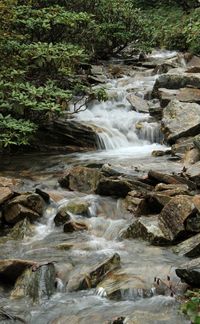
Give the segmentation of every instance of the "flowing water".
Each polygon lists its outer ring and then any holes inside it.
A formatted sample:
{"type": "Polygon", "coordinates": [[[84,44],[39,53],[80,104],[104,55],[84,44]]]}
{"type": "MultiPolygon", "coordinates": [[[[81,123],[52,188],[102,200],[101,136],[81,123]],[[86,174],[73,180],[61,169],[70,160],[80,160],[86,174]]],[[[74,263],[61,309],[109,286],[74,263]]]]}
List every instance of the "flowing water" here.
{"type": "MultiPolygon", "coordinates": [[[[12,300],[8,298],[8,291],[0,289],[1,299],[0,306],[15,315],[25,318],[28,323],[44,324],[48,323],[57,324],[68,323],[99,324],[121,316],[127,317],[127,323],[189,323],[178,311],[179,305],[176,297],[172,296],[170,290],[165,289],[161,292],[155,291],[154,282],[154,276],[165,280],[169,274],[177,285],[174,269],[185,260],[173,254],[170,248],[153,247],[141,240],[120,240],[120,234],[131,222],[133,216],[125,210],[122,199],[116,199],[67,191],[60,188],[57,183],[58,175],[65,169],[74,164],[101,163],[115,163],[125,171],[134,173],[136,168],[141,167],[148,169],[152,166],[163,169],[169,165],[165,158],[156,161],[151,156],[151,151],[159,149],[167,149],[161,144],[162,138],[157,123],[151,122],[148,114],[143,114],[133,111],[126,98],[131,89],[143,96],[145,91],[151,91],[157,76],[152,76],[150,71],[141,72],[135,71],[132,76],[107,81],[106,88],[110,99],[102,103],[95,103],[86,110],[78,114],[76,118],[80,121],[97,126],[97,135],[98,151],[86,153],[54,156],[40,155],[27,155],[4,159],[1,163],[1,170],[0,175],[8,175],[22,178],[24,182],[24,190],[32,189],[38,186],[50,190],[56,198],[57,203],[53,203],[47,208],[41,221],[33,226],[33,234],[20,241],[10,240],[1,244],[1,259],[14,258],[26,259],[49,262],[54,261],[62,274],[57,283],[57,293],[39,305],[33,304],[27,299],[12,300]],[[73,291],[73,286],[79,274],[88,265],[93,266],[111,255],[118,253],[121,259],[121,268],[118,274],[121,284],[121,298],[117,300],[110,299],[107,295],[104,287],[82,291],[73,291]],[[53,220],[59,208],[69,202],[78,199],[85,200],[90,205],[88,218],[72,214],[71,217],[86,224],[89,230],[85,231],[65,234],[62,227],[55,227],[53,220]],[[69,244],[70,248],[65,250],[58,249],[59,244],[69,244]],[[143,123],[142,131],[138,132],[137,123],[143,123]]],[[[168,52],[155,54],[155,58],[168,57],[176,55],[168,52]]],[[[174,163],[172,168],[180,167],[174,163]]]]}

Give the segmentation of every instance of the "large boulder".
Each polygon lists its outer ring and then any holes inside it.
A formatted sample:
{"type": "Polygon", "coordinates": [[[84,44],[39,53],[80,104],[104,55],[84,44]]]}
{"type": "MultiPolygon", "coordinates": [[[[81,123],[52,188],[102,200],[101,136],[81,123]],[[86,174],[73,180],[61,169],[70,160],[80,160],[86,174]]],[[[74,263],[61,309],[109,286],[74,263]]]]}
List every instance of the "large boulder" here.
{"type": "Polygon", "coordinates": [[[162,126],[162,130],[164,134],[165,140],[170,143],[174,143],[178,139],[185,136],[192,136],[197,135],[200,131],[200,105],[195,103],[183,103],[173,99],[163,111],[162,126]]]}
{"type": "Polygon", "coordinates": [[[196,212],[196,208],[193,202],[192,197],[184,195],[178,195],[180,196],[173,197],[168,204],[166,204],[164,208],[162,210],[159,216],[159,219],[161,228],[165,234],[168,238],[168,239],[172,241],[180,239],[186,235],[186,232],[185,223],[188,218],[196,212]]]}
{"type": "Polygon", "coordinates": [[[88,193],[94,193],[97,188],[99,181],[101,177],[101,174],[99,170],[94,168],[90,168],[79,166],[75,167],[74,167],[67,172],[59,181],[59,182],[61,186],[69,189],[74,191],[78,191],[88,193]]]}
{"type": "Polygon", "coordinates": [[[113,177],[108,177],[110,178],[102,178],[99,182],[98,186],[96,190],[96,193],[100,195],[110,196],[121,197],[125,197],[132,188],[131,183],[125,179],[121,179],[113,177]]]}
{"type": "Polygon", "coordinates": [[[71,221],[66,222],[64,225],[64,232],[67,233],[71,233],[76,231],[80,231],[87,230],[88,228],[88,227],[84,222],[69,220],[71,221]]]}
{"type": "Polygon", "coordinates": [[[177,269],[176,268],[176,273],[178,277],[180,277],[182,281],[195,288],[200,288],[200,258],[197,258],[183,265],[177,269]]]}

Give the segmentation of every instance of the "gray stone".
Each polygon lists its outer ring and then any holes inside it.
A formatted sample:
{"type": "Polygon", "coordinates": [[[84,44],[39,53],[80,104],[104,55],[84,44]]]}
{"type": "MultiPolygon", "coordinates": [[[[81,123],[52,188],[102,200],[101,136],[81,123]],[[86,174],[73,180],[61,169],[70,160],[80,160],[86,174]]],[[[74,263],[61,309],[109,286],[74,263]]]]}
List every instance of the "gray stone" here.
{"type": "Polygon", "coordinates": [[[149,113],[149,107],[147,101],[146,101],[143,99],[139,97],[134,94],[129,94],[127,97],[127,99],[130,103],[133,109],[134,110],[141,113],[149,113]]]}
{"type": "Polygon", "coordinates": [[[145,240],[150,242],[151,244],[158,245],[165,245],[170,244],[170,239],[165,234],[162,230],[159,223],[159,219],[157,215],[153,215],[155,216],[147,216],[149,217],[143,216],[141,217],[130,225],[129,225],[127,229],[121,233],[121,237],[130,239],[133,238],[141,238],[145,240]]]}
{"type": "Polygon", "coordinates": [[[195,206],[192,200],[192,197],[184,195],[179,195],[172,198],[169,203],[165,205],[165,206],[162,210],[159,216],[159,219],[161,228],[169,240],[173,241],[177,239],[181,239],[185,234],[185,222],[189,216],[190,216],[196,212],[195,206]]]}
{"type": "Polygon", "coordinates": [[[183,256],[193,258],[200,257],[200,234],[196,234],[198,235],[193,236],[186,240],[180,243],[173,248],[173,251],[177,254],[181,256],[183,256]]]}
{"type": "Polygon", "coordinates": [[[197,258],[183,265],[177,269],[176,268],[176,273],[178,277],[180,277],[182,281],[195,288],[200,288],[200,258],[197,258]]]}
{"type": "Polygon", "coordinates": [[[170,143],[174,143],[178,138],[197,135],[200,131],[200,105],[193,103],[182,103],[176,100],[172,100],[168,105],[163,111],[162,126],[162,130],[164,134],[165,140],[170,143]]]}

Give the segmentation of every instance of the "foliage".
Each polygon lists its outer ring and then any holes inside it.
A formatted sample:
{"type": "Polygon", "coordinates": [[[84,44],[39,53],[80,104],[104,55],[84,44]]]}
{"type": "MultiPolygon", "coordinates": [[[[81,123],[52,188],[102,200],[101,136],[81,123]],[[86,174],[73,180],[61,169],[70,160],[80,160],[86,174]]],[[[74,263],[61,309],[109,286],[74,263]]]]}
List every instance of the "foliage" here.
{"type": "Polygon", "coordinates": [[[182,306],[182,310],[184,314],[188,315],[193,324],[199,324],[200,322],[200,291],[198,290],[196,291],[187,291],[186,296],[188,299],[182,306]]]}

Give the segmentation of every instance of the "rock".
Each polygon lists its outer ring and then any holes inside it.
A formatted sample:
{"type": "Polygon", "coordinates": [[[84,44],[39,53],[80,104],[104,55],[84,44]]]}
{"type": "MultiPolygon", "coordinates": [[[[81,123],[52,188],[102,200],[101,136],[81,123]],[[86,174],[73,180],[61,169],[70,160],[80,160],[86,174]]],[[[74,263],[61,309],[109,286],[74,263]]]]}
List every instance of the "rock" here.
{"type": "Polygon", "coordinates": [[[64,225],[64,232],[67,233],[71,233],[75,231],[77,231],[88,230],[88,226],[85,224],[81,222],[75,221],[69,220],[71,221],[66,222],[64,225]]]}
{"type": "Polygon", "coordinates": [[[161,107],[163,108],[167,106],[171,100],[176,99],[177,99],[177,95],[179,91],[178,89],[171,89],[159,88],[158,91],[158,97],[160,101],[161,107]]]}
{"type": "Polygon", "coordinates": [[[185,222],[189,216],[190,216],[196,212],[195,206],[190,196],[182,195],[178,195],[180,196],[173,197],[170,201],[162,210],[159,216],[160,225],[162,230],[165,234],[168,239],[172,241],[180,239],[186,235],[185,222]]]}
{"type": "Polygon", "coordinates": [[[78,278],[76,273],[71,279],[70,279],[67,287],[70,291],[77,290],[82,290],[94,288],[107,276],[114,270],[119,268],[120,266],[120,258],[119,254],[115,253],[112,257],[107,257],[109,258],[105,259],[92,267],[82,268],[81,270],[81,274],[79,271],[78,278]]]}
{"type": "Polygon", "coordinates": [[[6,207],[3,213],[3,216],[6,222],[12,224],[16,224],[17,222],[22,220],[27,217],[29,219],[32,221],[35,221],[42,216],[36,212],[20,204],[16,203],[17,204],[12,204],[6,207]]]}
{"type": "MultiPolygon", "coordinates": [[[[188,217],[186,221],[185,222],[185,228],[188,232],[199,233],[200,231],[200,214],[198,213],[196,213],[188,217]]],[[[194,203],[194,200],[193,201],[194,203]]]]}
{"type": "Polygon", "coordinates": [[[119,300],[123,300],[125,299],[130,300],[134,300],[140,297],[144,298],[153,296],[153,291],[151,288],[151,284],[148,284],[144,278],[137,275],[127,273],[121,270],[116,271],[112,272],[101,281],[98,285],[96,289],[97,294],[101,296],[105,296],[110,299],[119,300]]]}
{"type": "Polygon", "coordinates": [[[16,188],[18,185],[22,184],[22,181],[19,179],[4,177],[0,177],[0,187],[8,187],[12,189],[16,188]]]}
{"type": "Polygon", "coordinates": [[[71,217],[68,211],[67,206],[65,207],[61,207],[56,215],[54,219],[54,222],[56,226],[64,225],[67,222],[71,220],[71,217]]]}
{"type": "Polygon", "coordinates": [[[10,201],[9,204],[6,205],[6,208],[16,204],[20,204],[24,206],[25,207],[29,208],[40,215],[42,215],[45,206],[44,201],[38,194],[32,193],[26,193],[28,194],[23,194],[18,196],[10,201]]]}
{"type": "Polygon", "coordinates": [[[146,101],[138,96],[137,96],[134,94],[129,94],[127,97],[127,99],[131,105],[134,111],[135,110],[136,112],[145,113],[149,113],[149,107],[147,101],[146,101]]]}
{"type": "Polygon", "coordinates": [[[185,167],[187,167],[192,164],[194,164],[200,160],[200,152],[197,148],[193,148],[185,152],[183,159],[183,161],[182,161],[185,167]]]}
{"type": "Polygon", "coordinates": [[[50,202],[50,197],[48,193],[44,191],[39,188],[36,188],[35,192],[37,192],[35,193],[42,197],[45,202],[45,203],[49,204],[50,202]]]}
{"type": "Polygon", "coordinates": [[[96,190],[96,193],[100,195],[111,196],[120,197],[124,198],[132,188],[130,182],[125,179],[121,179],[117,178],[117,179],[113,177],[108,177],[110,178],[104,178],[100,180],[98,186],[96,190]]]}
{"type": "Polygon", "coordinates": [[[160,183],[170,184],[179,185],[185,184],[190,189],[196,189],[196,184],[193,182],[184,177],[173,174],[173,175],[166,174],[159,172],[155,172],[157,171],[150,170],[148,173],[148,179],[149,179],[155,182],[160,183]]]}
{"type": "Polygon", "coordinates": [[[199,56],[195,56],[195,55],[191,57],[187,64],[187,71],[186,69],[187,73],[189,69],[192,68],[196,67],[199,68],[200,66],[200,58],[199,56]]]}
{"type": "Polygon", "coordinates": [[[66,222],[70,220],[70,213],[87,217],[91,216],[90,215],[89,211],[90,203],[82,199],[74,199],[67,203],[67,204],[60,207],[54,219],[56,226],[62,225],[66,222]]]}
{"type": "Polygon", "coordinates": [[[170,184],[160,183],[155,186],[155,190],[156,192],[165,191],[165,192],[168,191],[179,190],[179,192],[183,192],[188,193],[188,189],[189,189],[187,185],[183,184],[170,184]]]}
{"type": "Polygon", "coordinates": [[[200,151],[200,135],[198,135],[194,137],[193,142],[195,147],[200,151]]]}
{"type": "Polygon", "coordinates": [[[171,148],[172,150],[172,154],[174,155],[178,154],[179,156],[183,156],[184,158],[184,154],[188,151],[194,148],[193,137],[185,138],[184,137],[179,139],[178,139],[174,145],[173,144],[171,148]]]}
{"type": "Polygon", "coordinates": [[[67,174],[62,177],[59,181],[59,182],[61,186],[69,189],[74,191],[75,190],[82,192],[88,193],[92,193],[96,190],[101,177],[101,174],[99,170],[94,168],[86,168],[88,167],[76,166],[78,167],[74,167],[67,172],[67,174]]]}
{"type": "Polygon", "coordinates": [[[187,168],[186,173],[190,180],[197,184],[198,187],[200,187],[200,161],[192,165],[187,168]]]}
{"type": "Polygon", "coordinates": [[[192,258],[200,257],[200,234],[196,234],[198,235],[193,236],[186,240],[180,243],[173,248],[173,252],[181,256],[192,258]]]}
{"type": "Polygon", "coordinates": [[[13,285],[17,279],[26,269],[31,267],[35,265],[36,263],[32,261],[28,260],[23,260],[13,259],[11,260],[8,259],[4,260],[0,260],[0,282],[4,284],[6,284],[13,285]]]}
{"type": "Polygon", "coordinates": [[[8,187],[0,187],[0,205],[4,203],[6,201],[13,197],[14,194],[12,190],[8,187]]]}
{"type": "Polygon", "coordinates": [[[197,258],[185,264],[177,269],[176,268],[176,273],[179,278],[181,278],[182,281],[195,288],[200,288],[200,258],[197,258]]]}
{"type": "Polygon", "coordinates": [[[73,324],[80,324],[80,321],[79,316],[72,315],[72,316],[63,315],[58,317],[57,318],[50,322],[48,323],[51,324],[64,324],[68,323],[73,324]]]}
{"type": "Polygon", "coordinates": [[[11,295],[11,299],[27,297],[31,298],[34,303],[49,299],[53,294],[56,290],[55,285],[56,273],[55,268],[53,262],[48,264],[42,265],[37,268],[35,272],[33,269],[26,269],[18,278],[12,291],[11,295]]]}
{"type": "Polygon", "coordinates": [[[149,217],[143,216],[141,217],[135,221],[130,225],[129,225],[127,229],[121,233],[121,237],[128,239],[137,238],[141,238],[150,242],[151,244],[156,245],[166,245],[170,244],[170,238],[166,236],[164,232],[161,228],[159,223],[159,219],[157,215],[153,215],[155,216],[147,216],[149,217]]]}
{"type": "Polygon", "coordinates": [[[39,147],[47,145],[47,148],[53,146],[53,148],[57,147],[59,148],[63,146],[66,152],[74,152],[79,151],[79,147],[83,151],[92,149],[96,149],[97,146],[96,141],[96,135],[97,127],[83,123],[73,119],[65,118],[59,118],[48,124],[43,125],[42,131],[38,134],[40,142],[39,144],[36,143],[39,147]]]}
{"type": "Polygon", "coordinates": [[[187,87],[200,88],[200,73],[185,73],[185,69],[171,69],[167,74],[163,74],[159,76],[155,83],[153,91],[153,96],[156,97],[158,96],[158,89],[160,88],[173,89],[178,89],[187,87]]]}
{"type": "Polygon", "coordinates": [[[200,131],[200,105],[193,103],[182,103],[176,100],[172,100],[168,105],[163,111],[162,126],[162,130],[164,134],[165,140],[169,143],[173,143],[179,138],[186,136],[193,136],[197,135],[200,131]]]}
{"type": "Polygon", "coordinates": [[[161,150],[155,150],[153,151],[152,152],[152,156],[157,157],[168,155],[170,155],[171,154],[171,150],[165,150],[167,151],[161,150]]]}
{"type": "Polygon", "coordinates": [[[34,232],[34,230],[33,226],[27,218],[26,218],[23,220],[18,222],[10,231],[8,237],[15,240],[23,240],[24,238],[33,236],[34,232]]]}
{"type": "Polygon", "coordinates": [[[161,106],[161,107],[165,107],[168,105],[170,101],[175,99],[181,102],[200,103],[200,89],[185,88],[177,89],[171,89],[159,88],[158,91],[158,96],[160,100],[161,106]]]}
{"type": "Polygon", "coordinates": [[[124,201],[125,207],[127,210],[134,214],[134,216],[139,216],[143,214],[143,215],[147,213],[148,209],[148,204],[147,204],[145,199],[141,196],[141,194],[134,190],[135,191],[130,191],[126,197],[124,201]]]}

